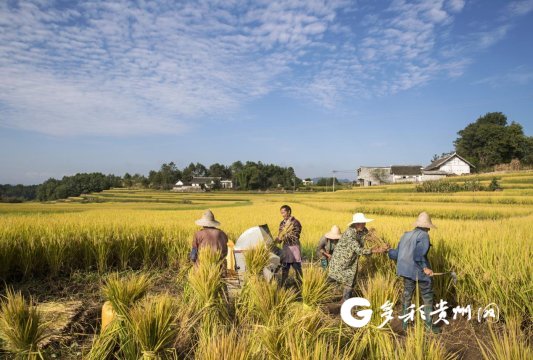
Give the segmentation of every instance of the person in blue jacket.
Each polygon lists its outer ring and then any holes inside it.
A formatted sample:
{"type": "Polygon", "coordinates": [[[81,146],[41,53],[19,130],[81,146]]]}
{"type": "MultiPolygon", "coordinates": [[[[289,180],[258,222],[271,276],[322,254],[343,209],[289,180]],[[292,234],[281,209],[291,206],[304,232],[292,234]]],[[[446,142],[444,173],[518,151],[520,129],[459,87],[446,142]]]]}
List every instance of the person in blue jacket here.
{"type": "MultiPolygon", "coordinates": [[[[404,281],[404,290],[402,300],[402,315],[406,315],[409,311],[408,309],[412,303],[411,301],[417,285],[423,300],[424,305],[425,327],[436,333],[441,332],[438,327],[433,326],[431,315],[433,304],[434,293],[432,287],[432,280],[433,272],[427,256],[431,246],[430,239],[428,234],[431,228],[437,228],[431,221],[430,216],[425,212],[421,212],[415,224],[415,229],[404,233],[400,240],[397,249],[389,249],[388,254],[389,258],[397,262],[397,275],[402,277],[404,281]]],[[[407,330],[407,322],[403,321],[403,329],[407,330]]]]}

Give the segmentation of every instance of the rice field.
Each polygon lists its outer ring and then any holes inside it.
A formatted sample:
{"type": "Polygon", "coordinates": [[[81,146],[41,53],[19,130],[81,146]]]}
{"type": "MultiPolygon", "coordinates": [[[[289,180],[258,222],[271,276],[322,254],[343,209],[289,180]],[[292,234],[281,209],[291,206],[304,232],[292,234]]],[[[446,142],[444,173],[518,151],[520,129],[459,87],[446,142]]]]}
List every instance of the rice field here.
{"type": "MultiPolygon", "coordinates": [[[[107,358],[252,359],[532,359],[531,339],[533,303],[533,172],[497,174],[504,191],[494,192],[461,192],[449,194],[417,193],[411,183],[322,193],[234,193],[223,192],[186,194],[145,190],[117,189],[52,203],[0,204],[0,273],[2,301],[0,325],[8,312],[27,313],[18,322],[31,321],[37,335],[27,344],[14,342],[14,331],[0,330],[0,357],[47,357],[101,359],[107,358]],[[396,277],[394,263],[381,254],[366,258],[361,263],[356,294],[370,300],[374,314],[369,326],[354,330],[343,323],[331,303],[337,303],[339,293],[326,282],[317,262],[315,248],[321,236],[337,223],[343,231],[355,211],[376,220],[369,224],[387,242],[396,247],[401,235],[412,228],[412,224],[420,211],[428,211],[438,228],[430,232],[432,244],[430,259],[434,272],[456,271],[458,279],[456,285],[447,276],[435,277],[436,304],[441,299],[448,301],[450,325],[443,325],[441,335],[426,334],[419,321],[405,334],[397,331],[395,321],[379,330],[381,306],[389,299],[398,315],[402,282],[396,277]],[[201,269],[191,270],[187,258],[193,233],[198,229],[194,223],[207,207],[211,209],[230,239],[235,241],[245,229],[266,223],[275,235],[280,220],[279,207],[288,203],[303,226],[301,241],[306,263],[301,295],[293,289],[281,289],[256,276],[248,276],[238,297],[229,297],[214,261],[203,261],[201,269]],[[73,340],[58,342],[44,348],[35,344],[41,339],[43,325],[33,305],[43,299],[68,300],[81,299],[90,317],[76,336],[77,350],[72,349],[73,340]],[[112,301],[117,315],[111,326],[100,332],[99,307],[107,300],[112,301]],[[498,323],[477,322],[477,309],[492,303],[498,306],[500,314],[498,323]],[[451,307],[472,305],[473,319],[452,321],[451,307]],[[59,284],[55,289],[32,288],[36,283],[59,284]],[[74,292],[60,291],[61,283],[77,288],[74,292]],[[74,286],[78,280],[88,286],[74,286]],[[14,292],[20,290],[24,300],[14,292]]],[[[487,185],[494,175],[482,175],[476,178],[487,185]]]]}

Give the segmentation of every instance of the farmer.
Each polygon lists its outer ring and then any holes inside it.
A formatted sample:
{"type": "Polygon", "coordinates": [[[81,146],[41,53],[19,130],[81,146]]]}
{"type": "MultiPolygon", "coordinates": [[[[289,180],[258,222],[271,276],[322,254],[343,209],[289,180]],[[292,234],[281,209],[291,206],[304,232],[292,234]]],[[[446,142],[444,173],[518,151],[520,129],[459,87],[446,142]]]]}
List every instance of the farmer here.
{"type": "Polygon", "coordinates": [[[217,228],[220,224],[220,222],[216,221],[214,215],[211,210],[207,210],[200,219],[196,220],[195,223],[203,228],[195,233],[192,242],[192,250],[190,256],[191,261],[197,264],[198,262],[198,255],[201,248],[208,247],[220,253],[220,259],[222,262],[223,269],[226,269],[225,261],[228,251],[228,237],[223,231],[217,228]]]}
{"type": "Polygon", "coordinates": [[[327,270],[328,265],[335,248],[342,234],[340,228],[336,225],[334,225],[329,232],[322,236],[318,244],[317,250],[317,254],[321,260],[321,265],[324,270],[327,270]]]}
{"type": "Polygon", "coordinates": [[[300,285],[302,274],[300,241],[299,240],[302,229],[301,223],[292,215],[292,209],[287,204],[280,207],[280,213],[283,219],[280,224],[279,228],[279,232],[275,242],[282,243],[282,251],[281,255],[282,269],[282,276],[280,285],[284,286],[288,277],[288,274],[291,266],[295,269],[297,284],[300,285]]]}
{"type": "MultiPolygon", "coordinates": [[[[402,315],[409,313],[413,294],[417,285],[423,300],[424,306],[425,327],[435,333],[441,332],[439,328],[433,326],[430,314],[433,306],[433,300],[432,279],[433,273],[427,255],[431,246],[428,232],[432,228],[437,228],[432,223],[430,216],[425,212],[421,212],[414,224],[415,229],[411,231],[405,232],[401,238],[397,249],[389,249],[388,254],[389,258],[397,262],[397,274],[403,278],[404,284],[404,289],[402,303],[402,315]]],[[[403,321],[403,329],[407,330],[407,322],[403,321]]]]}
{"type": "Polygon", "coordinates": [[[359,255],[370,255],[374,253],[383,253],[388,249],[385,247],[375,247],[371,249],[364,249],[365,241],[365,236],[369,233],[365,224],[374,220],[366,218],[363,213],[356,213],[353,217],[353,221],[348,224],[348,228],[342,235],[335,248],[335,250],[329,262],[329,268],[328,277],[343,286],[343,302],[351,297],[357,276],[359,255]]]}

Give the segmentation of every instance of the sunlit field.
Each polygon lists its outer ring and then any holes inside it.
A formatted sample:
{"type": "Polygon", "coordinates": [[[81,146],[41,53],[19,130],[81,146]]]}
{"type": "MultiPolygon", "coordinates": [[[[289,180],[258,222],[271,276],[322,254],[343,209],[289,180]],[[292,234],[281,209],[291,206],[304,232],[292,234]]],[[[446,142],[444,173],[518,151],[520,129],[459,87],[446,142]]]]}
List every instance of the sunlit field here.
{"type": "MultiPolygon", "coordinates": [[[[8,289],[21,290],[25,303],[19,304],[20,311],[27,310],[31,296],[37,304],[42,300],[81,300],[88,315],[77,330],[77,349],[72,349],[72,339],[42,347],[21,342],[15,347],[8,331],[0,330],[0,356],[58,356],[62,358],[85,358],[288,359],[446,359],[532,359],[531,338],[533,302],[533,172],[497,174],[503,192],[416,193],[412,184],[382,186],[325,193],[251,193],[221,192],[186,194],[145,190],[115,189],[55,203],[0,204],[0,264],[1,294],[6,295],[8,289]],[[442,335],[426,334],[419,321],[405,334],[390,326],[377,329],[382,320],[380,306],[390,299],[397,316],[402,283],[395,275],[395,264],[383,255],[375,255],[361,262],[356,295],[369,299],[375,313],[370,324],[360,329],[349,328],[330,305],[338,302],[338,291],[324,283],[315,252],[319,238],[336,223],[344,230],[354,212],[364,212],[381,238],[395,247],[404,231],[410,230],[420,211],[428,211],[438,228],[430,232],[432,245],[430,259],[434,272],[456,272],[457,284],[448,276],[435,277],[436,304],[441,299],[448,301],[448,325],[442,325],[442,335]],[[305,260],[303,294],[298,296],[293,289],[280,289],[253,275],[247,278],[240,293],[227,299],[214,265],[206,260],[197,271],[191,270],[187,259],[193,234],[198,228],[194,223],[207,208],[211,209],[230,239],[235,241],[245,229],[266,223],[275,237],[280,219],[279,207],[288,203],[303,226],[301,239],[305,260]],[[101,333],[99,308],[105,300],[112,301],[118,317],[101,333]],[[478,310],[492,303],[496,304],[500,312],[498,322],[478,321],[478,310]],[[459,305],[472,307],[472,319],[452,320],[452,308],[459,305]],[[128,280],[141,288],[138,297],[123,299],[128,280]],[[114,287],[110,291],[108,277],[117,272],[114,287]],[[51,288],[33,287],[38,284],[60,284],[51,288]],[[144,273],[148,277],[145,288],[139,284],[144,273]],[[63,283],[68,283],[76,291],[66,291],[63,283]],[[76,281],[90,286],[75,286],[76,281]]],[[[1,328],[9,301],[15,302],[15,293],[2,301],[1,328]]],[[[486,186],[494,175],[476,177],[486,186]]]]}

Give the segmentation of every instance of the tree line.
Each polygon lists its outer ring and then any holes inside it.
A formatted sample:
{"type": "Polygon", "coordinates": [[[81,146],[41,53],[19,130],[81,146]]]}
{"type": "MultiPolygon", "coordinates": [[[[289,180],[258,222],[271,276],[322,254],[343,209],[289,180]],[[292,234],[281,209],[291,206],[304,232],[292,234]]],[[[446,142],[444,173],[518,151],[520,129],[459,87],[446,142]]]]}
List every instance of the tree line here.
{"type": "MultiPolygon", "coordinates": [[[[277,188],[292,188],[297,187],[301,184],[301,180],[296,176],[293,167],[283,167],[273,164],[265,164],[261,162],[256,162],[248,161],[244,163],[240,161],[237,161],[228,166],[217,163],[211,164],[208,168],[200,163],[191,163],[183,169],[179,169],[174,162],[161,165],[160,169],[150,171],[148,177],[146,178],[139,174],[131,175],[127,173],[124,176],[124,186],[128,187],[132,186],[165,190],[171,189],[179,179],[186,184],[191,182],[194,177],[218,177],[224,180],[232,180],[235,189],[240,190],[263,190],[277,188]]],[[[220,187],[220,184],[215,183],[215,188],[220,187]]]]}
{"type": "MultiPolygon", "coordinates": [[[[122,177],[111,174],[107,175],[100,173],[79,173],[73,176],[65,176],[60,180],[51,178],[39,185],[26,186],[22,185],[0,185],[0,202],[19,202],[32,200],[49,201],[74,197],[94,192],[98,192],[115,187],[131,187],[162,190],[170,190],[180,180],[185,183],[190,183],[194,177],[216,177],[226,180],[232,180],[236,190],[263,190],[277,188],[290,189],[301,185],[301,180],[296,176],[293,167],[282,167],[277,165],[248,161],[244,163],[237,161],[229,166],[217,163],[211,165],[207,167],[200,163],[192,163],[180,170],[174,162],[162,164],[159,170],[153,170],[146,176],[137,173],[133,175],[127,173],[122,177]]],[[[214,186],[220,188],[220,182],[214,186]]]]}

